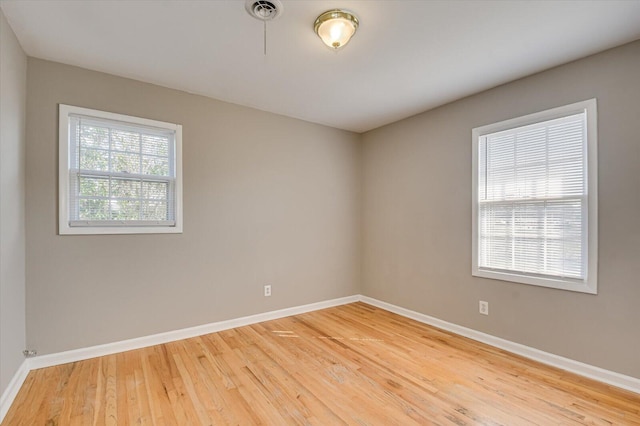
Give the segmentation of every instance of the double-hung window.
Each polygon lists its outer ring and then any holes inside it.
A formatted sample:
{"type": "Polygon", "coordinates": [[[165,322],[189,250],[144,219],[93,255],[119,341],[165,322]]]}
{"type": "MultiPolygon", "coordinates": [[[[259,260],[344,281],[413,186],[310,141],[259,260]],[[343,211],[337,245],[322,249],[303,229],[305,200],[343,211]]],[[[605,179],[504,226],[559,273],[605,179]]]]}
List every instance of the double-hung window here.
{"type": "Polygon", "coordinates": [[[59,105],[59,234],[181,233],[182,231],[181,132],[181,125],[65,105],[59,105]]]}
{"type": "Polygon", "coordinates": [[[595,294],[597,290],[597,154],[596,99],[574,104],[473,129],[473,243],[472,274],[477,276],[595,294]]]}

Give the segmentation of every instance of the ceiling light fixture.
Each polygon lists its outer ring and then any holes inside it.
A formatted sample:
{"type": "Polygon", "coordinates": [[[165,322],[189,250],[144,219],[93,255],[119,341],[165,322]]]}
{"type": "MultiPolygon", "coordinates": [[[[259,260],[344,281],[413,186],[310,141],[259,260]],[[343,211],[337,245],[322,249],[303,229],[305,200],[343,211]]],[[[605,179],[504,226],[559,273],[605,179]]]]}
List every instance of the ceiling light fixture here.
{"type": "Polygon", "coordinates": [[[358,18],[350,12],[338,9],[323,12],[316,20],[314,24],[314,31],[328,47],[337,50],[346,45],[355,33],[359,25],[358,18]]]}

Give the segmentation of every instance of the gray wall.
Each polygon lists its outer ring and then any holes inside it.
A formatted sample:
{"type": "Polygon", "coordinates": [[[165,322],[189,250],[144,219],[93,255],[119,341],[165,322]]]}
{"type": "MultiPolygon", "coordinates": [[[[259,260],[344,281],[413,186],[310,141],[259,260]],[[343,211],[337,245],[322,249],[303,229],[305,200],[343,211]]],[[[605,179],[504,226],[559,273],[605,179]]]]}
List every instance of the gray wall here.
{"type": "Polygon", "coordinates": [[[127,79],[37,59],[28,58],[27,137],[27,343],[42,354],[84,347],[355,294],[360,290],[360,139],[359,135],[127,79]],[[184,234],[165,235],[57,236],[57,127],[57,103],[63,103],[183,124],[184,234]],[[273,285],[271,298],[263,298],[263,284],[273,285]]]}
{"type": "Polygon", "coordinates": [[[25,219],[25,127],[26,75],[27,59],[3,13],[0,10],[0,395],[4,392],[23,360],[22,352],[25,348],[25,219]]]}
{"type": "Polygon", "coordinates": [[[640,42],[635,42],[476,95],[365,134],[363,150],[363,294],[432,316],[549,352],[640,378],[640,308],[640,120],[640,42]],[[594,97],[598,99],[599,155],[599,295],[592,295],[471,277],[471,130],[475,127],[594,97]],[[490,316],[478,315],[478,299],[490,302],[490,316]]]}

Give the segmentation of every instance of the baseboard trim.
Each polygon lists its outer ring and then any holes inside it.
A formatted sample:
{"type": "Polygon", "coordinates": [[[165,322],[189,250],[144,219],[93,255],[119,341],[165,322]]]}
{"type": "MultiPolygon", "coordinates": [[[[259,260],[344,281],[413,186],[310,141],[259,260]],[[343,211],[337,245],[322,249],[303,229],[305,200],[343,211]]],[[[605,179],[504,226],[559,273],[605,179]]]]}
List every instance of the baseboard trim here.
{"type": "Polygon", "coordinates": [[[555,367],[620,388],[640,394],[640,379],[615,372],[550,353],[507,340],[439,319],[366,296],[360,296],[360,301],[414,320],[487,344],[544,364],[555,367]]]}
{"type": "Polygon", "coordinates": [[[29,369],[35,369],[58,365],[137,349],[194,337],[271,320],[351,303],[361,300],[359,295],[345,297],[278,310],[227,320],[152,335],[84,348],[39,356],[29,359],[29,369]]]}
{"type": "Polygon", "coordinates": [[[25,359],[20,366],[12,378],[7,387],[0,397],[0,424],[3,420],[20,389],[25,381],[30,370],[28,359],[25,359]]]}

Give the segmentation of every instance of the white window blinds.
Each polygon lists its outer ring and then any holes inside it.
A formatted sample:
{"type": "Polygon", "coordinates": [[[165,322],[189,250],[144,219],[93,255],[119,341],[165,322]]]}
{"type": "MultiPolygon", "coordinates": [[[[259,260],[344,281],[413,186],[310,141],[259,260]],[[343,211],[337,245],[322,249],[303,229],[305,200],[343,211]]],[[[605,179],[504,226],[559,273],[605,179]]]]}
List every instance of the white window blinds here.
{"type": "Polygon", "coordinates": [[[174,226],[176,217],[175,182],[176,178],[175,155],[175,130],[164,129],[75,114],[69,114],[69,226],[174,226]]]}
{"type": "Polygon", "coordinates": [[[473,245],[472,272],[475,276],[596,294],[597,290],[597,139],[596,99],[573,104],[473,129],[473,245]]]}
{"type": "Polygon", "coordinates": [[[479,136],[477,148],[477,194],[476,219],[477,269],[481,270],[566,281],[584,282],[588,272],[588,232],[587,115],[586,111],[524,126],[507,129],[479,136]]]}

